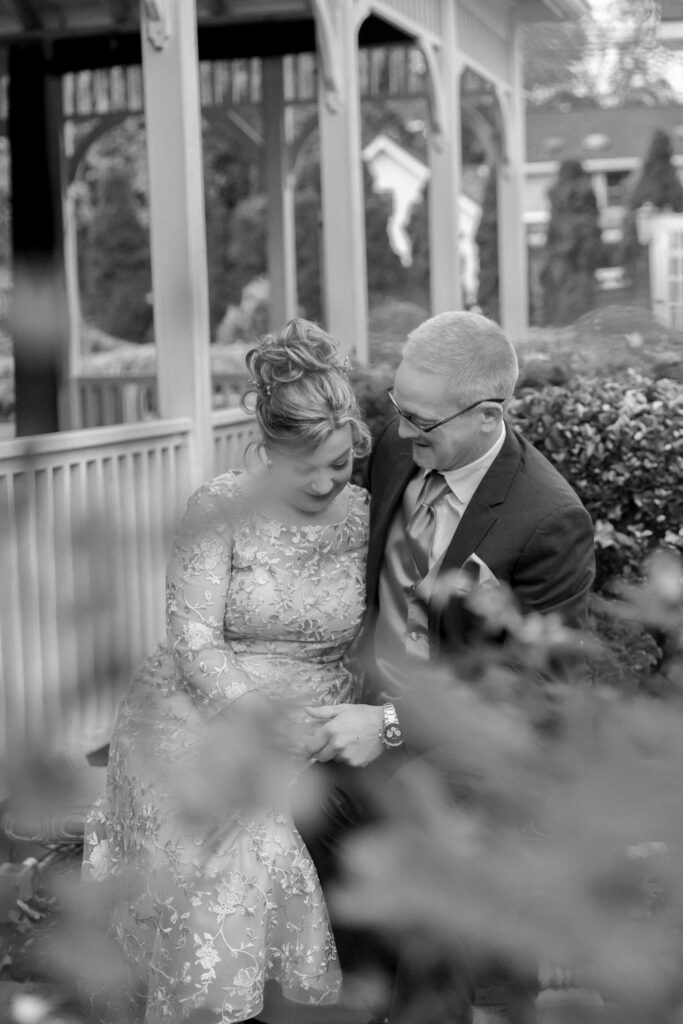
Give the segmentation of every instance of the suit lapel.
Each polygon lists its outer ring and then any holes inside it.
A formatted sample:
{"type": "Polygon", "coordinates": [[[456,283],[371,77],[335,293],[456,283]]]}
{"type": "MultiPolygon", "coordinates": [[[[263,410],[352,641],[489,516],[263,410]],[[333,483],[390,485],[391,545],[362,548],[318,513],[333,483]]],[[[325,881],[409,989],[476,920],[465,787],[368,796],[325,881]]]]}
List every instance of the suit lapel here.
{"type": "Polygon", "coordinates": [[[410,480],[414,475],[417,468],[412,458],[412,444],[397,438],[389,459],[388,453],[382,453],[381,473],[382,479],[373,484],[371,510],[371,536],[368,554],[367,573],[367,597],[369,608],[376,602],[379,575],[388,531],[392,518],[410,480]]]}
{"type": "Polygon", "coordinates": [[[487,472],[468,505],[444,557],[441,568],[442,572],[460,567],[477,548],[499,517],[501,505],[518,470],[522,457],[522,447],[520,441],[509,425],[506,425],[506,436],[502,449],[487,472]]]}

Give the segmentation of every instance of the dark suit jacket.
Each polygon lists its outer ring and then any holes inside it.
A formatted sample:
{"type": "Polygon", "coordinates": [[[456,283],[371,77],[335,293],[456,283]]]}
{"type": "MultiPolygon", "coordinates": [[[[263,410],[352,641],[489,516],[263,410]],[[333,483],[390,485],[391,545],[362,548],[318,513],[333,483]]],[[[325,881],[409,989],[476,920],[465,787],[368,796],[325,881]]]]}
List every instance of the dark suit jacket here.
{"type": "MultiPolygon", "coordinates": [[[[440,574],[460,567],[473,552],[484,561],[497,578],[510,586],[523,611],[558,612],[569,625],[584,624],[589,593],[595,573],[593,522],[574,491],[547,459],[508,425],[505,443],[468,505],[444,557],[440,574]]],[[[368,655],[378,606],[378,584],[389,524],[405,489],[417,469],[412,459],[410,442],[398,437],[398,422],[392,422],[377,442],[368,467],[367,482],[372,495],[370,541],[367,570],[367,611],[365,651],[368,655]]],[[[429,635],[438,656],[438,640],[444,634],[442,618],[449,608],[429,608],[429,635]]]]}

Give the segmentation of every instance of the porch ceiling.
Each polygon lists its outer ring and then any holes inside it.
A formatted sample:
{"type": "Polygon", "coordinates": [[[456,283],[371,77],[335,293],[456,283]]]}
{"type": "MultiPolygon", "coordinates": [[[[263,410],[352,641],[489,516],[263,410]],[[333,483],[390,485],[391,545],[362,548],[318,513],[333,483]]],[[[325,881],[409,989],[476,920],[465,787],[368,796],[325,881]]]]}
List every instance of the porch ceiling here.
{"type": "MultiPolygon", "coordinates": [[[[138,0],[0,0],[0,46],[32,38],[50,40],[51,66],[55,73],[137,63],[141,61],[138,0]]],[[[224,59],[315,51],[315,27],[310,0],[197,0],[199,51],[201,59],[224,59]]],[[[361,46],[407,42],[408,36],[378,17],[371,16],[362,24],[359,40],[361,46]]],[[[0,71],[3,62],[0,52],[0,71]]]]}
{"type": "Polygon", "coordinates": [[[591,9],[590,0],[521,0],[521,18],[524,22],[547,21],[564,21],[575,20],[589,13],[591,9]]]}

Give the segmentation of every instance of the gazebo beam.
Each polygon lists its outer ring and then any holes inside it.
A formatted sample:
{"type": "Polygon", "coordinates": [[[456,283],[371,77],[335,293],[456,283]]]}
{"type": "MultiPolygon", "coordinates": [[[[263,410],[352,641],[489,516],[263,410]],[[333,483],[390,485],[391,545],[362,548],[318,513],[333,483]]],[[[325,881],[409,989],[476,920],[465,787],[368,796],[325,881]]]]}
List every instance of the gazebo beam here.
{"type": "Polygon", "coordinates": [[[165,418],[186,416],[192,420],[191,482],[194,486],[213,475],[211,404],[211,381],[209,352],[210,330],[206,246],[195,0],[167,0],[170,33],[163,43],[143,17],[141,26],[149,180],[154,329],[157,348],[157,372],[160,415],[165,418]]]}
{"type": "Polygon", "coordinates": [[[42,30],[44,26],[43,17],[35,0],[11,0],[11,5],[23,29],[29,32],[34,32],[42,30]]]}
{"type": "Polygon", "coordinates": [[[63,211],[64,154],[62,148],[61,82],[47,72],[43,44],[30,41],[10,47],[9,62],[10,77],[8,132],[11,152],[12,232],[14,286],[12,309],[12,332],[15,362],[16,436],[56,432],[60,429],[59,392],[70,332],[66,295],[63,211]]]}
{"type": "Polygon", "coordinates": [[[263,61],[263,104],[265,145],[263,154],[268,216],[267,245],[267,263],[270,288],[270,330],[277,330],[297,313],[296,255],[294,181],[289,165],[289,144],[284,94],[284,74],[282,57],[272,57],[263,61]]]}
{"type": "Polygon", "coordinates": [[[460,308],[462,301],[459,240],[459,198],[462,174],[461,163],[460,77],[462,70],[462,62],[457,43],[454,7],[444,5],[443,40],[435,57],[436,73],[434,88],[439,93],[442,124],[438,133],[433,130],[430,139],[430,159],[431,179],[429,193],[431,314],[460,308]]]}
{"type": "Polygon", "coordinates": [[[358,39],[355,8],[352,0],[340,0],[330,12],[322,3],[316,5],[319,14],[329,13],[329,24],[321,16],[318,22],[319,44],[317,52],[331,60],[318,76],[318,101],[321,163],[323,308],[327,327],[356,358],[362,366],[368,362],[368,303],[364,206],[361,148],[360,93],[358,65],[358,39]]]}

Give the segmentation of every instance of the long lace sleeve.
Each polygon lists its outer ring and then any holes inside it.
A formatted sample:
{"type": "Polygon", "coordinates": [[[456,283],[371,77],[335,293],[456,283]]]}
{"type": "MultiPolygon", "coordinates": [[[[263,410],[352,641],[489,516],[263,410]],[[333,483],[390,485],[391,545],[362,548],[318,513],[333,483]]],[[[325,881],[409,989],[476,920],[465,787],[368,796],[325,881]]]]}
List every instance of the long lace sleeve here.
{"type": "Polygon", "coordinates": [[[166,597],[167,639],[183,678],[220,709],[256,687],[245,672],[237,666],[233,653],[224,641],[223,626],[226,596],[230,578],[233,534],[231,518],[234,514],[234,504],[215,481],[204,485],[190,497],[186,512],[176,533],[167,570],[166,597]]]}

